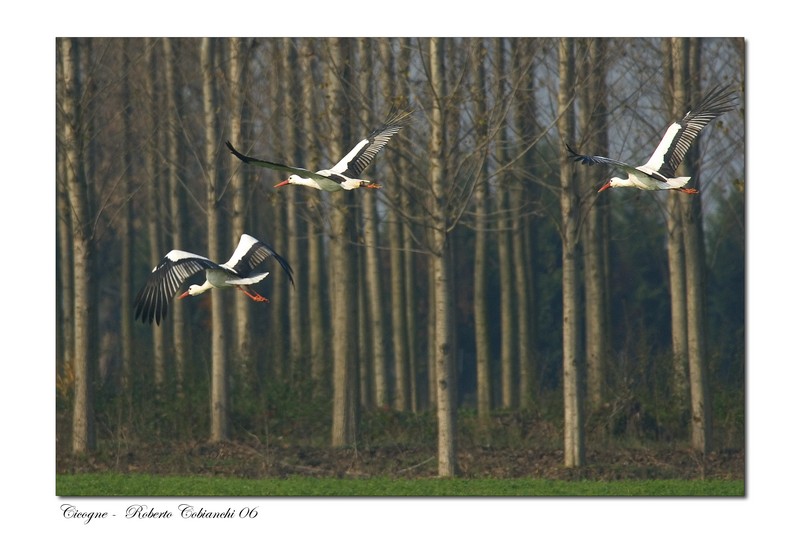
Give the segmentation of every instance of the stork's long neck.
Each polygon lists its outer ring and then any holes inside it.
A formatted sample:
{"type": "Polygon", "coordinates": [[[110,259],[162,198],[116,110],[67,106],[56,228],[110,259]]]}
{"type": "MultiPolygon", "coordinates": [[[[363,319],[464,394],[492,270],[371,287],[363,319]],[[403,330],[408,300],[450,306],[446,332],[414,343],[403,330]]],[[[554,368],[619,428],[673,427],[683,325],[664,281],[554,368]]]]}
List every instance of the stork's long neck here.
{"type": "Polygon", "coordinates": [[[306,186],[320,190],[322,190],[322,188],[316,180],[310,178],[302,177],[294,174],[290,176],[290,182],[300,185],[306,186]]]}
{"type": "Polygon", "coordinates": [[[610,183],[612,187],[637,187],[630,178],[623,178],[613,177],[610,183]]]}
{"type": "Polygon", "coordinates": [[[191,288],[190,295],[195,296],[201,294],[213,288],[212,284],[207,278],[204,283],[198,286],[196,285],[192,286],[191,288]]]}

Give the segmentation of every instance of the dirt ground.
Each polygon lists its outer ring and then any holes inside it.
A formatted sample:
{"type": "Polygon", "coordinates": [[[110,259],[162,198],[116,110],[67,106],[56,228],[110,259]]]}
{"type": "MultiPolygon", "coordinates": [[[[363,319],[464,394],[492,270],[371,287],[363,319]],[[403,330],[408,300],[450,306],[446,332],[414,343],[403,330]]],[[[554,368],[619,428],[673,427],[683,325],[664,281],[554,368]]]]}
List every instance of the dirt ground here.
{"type": "MultiPolygon", "coordinates": [[[[236,441],[213,444],[198,442],[158,445],[151,444],[103,449],[87,457],[74,457],[64,452],[57,452],[57,473],[105,472],[229,476],[248,478],[303,476],[332,477],[371,477],[376,476],[410,478],[435,477],[437,468],[436,450],[431,448],[393,447],[336,449],[254,444],[236,441]]],[[[563,466],[563,452],[528,449],[503,449],[487,447],[475,447],[458,451],[458,465],[461,477],[509,478],[530,477],[558,480],[681,479],[745,479],[745,454],[742,450],[713,452],[705,458],[689,449],[667,448],[589,449],[586,454],[586,466],[578,469],[568,469],[563,466]]]]}

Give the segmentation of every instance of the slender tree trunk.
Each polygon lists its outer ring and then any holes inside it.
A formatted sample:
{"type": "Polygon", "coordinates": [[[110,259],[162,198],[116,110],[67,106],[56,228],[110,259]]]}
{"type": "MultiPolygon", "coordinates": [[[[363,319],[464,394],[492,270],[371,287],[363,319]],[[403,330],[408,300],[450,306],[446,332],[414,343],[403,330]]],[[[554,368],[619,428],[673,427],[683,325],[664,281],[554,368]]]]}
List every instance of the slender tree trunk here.
{"type": "MultiPolygon", "coordinates": [[[[161,130],[158,118],[160,110],[156,93],[156,88],[158,72],[155,47],[151,39],[146,38],[144,47],[147,54],[148,74],[144,77],[145,83],[145,97],[149,102],[149,126],[150,134],[145,157],[145,165],[147,177],[147,199],[150,215],[147,222],[147,231],[150,244],[149,263],[156,266],[163,256],[163,210],[161,205],[162,199],[159,186],[160,178],[160,163],[158,141],[158,136],[161,130]]],[[[154,382],[156,399],[162,402],[166,376],[165,372],[166,348],[165,342],[166,328],[156,327],[152,329],[154,382]]]]}
{"type": "Polygon", "coordinates": [[[60,354],[62,366],[59,367],[59,371],[64,378],[72,374],[70,369],[74,363],[74,329],[73,307],[74,297],[73,282],[74,278],[72,268],[73,264],[72,243],[71,213],[69,196],[68,169],[65,153],[67,147],[59,152],[60,177],[62,176],[58,183],[57,202],[59,216],[58,221],[59,262],[58,266],[60,282],[58,304],[59,302],[61,346],[60,354]]]}
{"type": "MultiPolygon", "coordinates": [[[[602,407],[604,399],[605,368],[608,349],[608,312],[605,286],[606,274],[605,267],[608,250],[608,241],[604,229],[608,216],[607,201],[610,195],[600,195],[586,215],[583,230],[583,252],[586,307],[586,342],[587,396],[590,412],[602,407]]],[[[586,152],[596,154],[607,153],[607,138],[605,92],[605,41],[601,39],[587,39],[585,56],[586,88],[582,95],[582,123],[586,139],[586,152]]],[[[596,164],[591,167],[583,167],[587,183],[599,183],[607,170],[596,164]]]]}
{"type": "MultiPolygon", "coordinates": [[[[304,301],[308,318],[308,333],[311,377],[314,384],[314,395],[328,397],[331,371],[327,335],[325,307],[319,303],[326,301],[324,282],[327,276],[321,227],[313,221],[323,217],[314,216],[326,209],[321,195],[305,193],[301,198],[305,198],[306,210],[310,215],[306,228],[307,242],[308,268],[305,275],[307,280],[304,301]]],[[[307,168],[318,169],[320,164],[317,155],[321,148],[315,144],[317,124],[319,120],[315,98],[315,83],[314,69],[319,48],[315,39],[304,39],[299,57],[299,65],[302,81],[302,130],[306,132],[302,140],[304,158],[307,168]]],[[[298,286],[304,274],[298,271],[298,286]]]]}
{"type": "MultiPolygon", "coordinates": [[[[367,310],[372,356],[371,360],[374,379],[374,401],[376,406],[385,406],[389,404],[388,381],[385,340],[386,336],[381,282],[382,278],[380,260],[378,253],[379,237],[377,195],[373,194],[361,195],[363,203],[363,221],[365,262],[367,290],[367,310]]],[[[374,91],[371,82],[373,67],[373,50],[370,44],[370,39],[358,38],[359,69],[362,69],[358,76],[360,92],[371,102],[374,98],[370,97],[374,91]]],[[[370,116],[369,109],[365,107],[361,114],[361,123],[369,124],[370,116]]],[[[385,165],[385,161],[375,161],[377,175],[384,174],[380,171],[385,165]]]]}
{"type": "MultiPolygon", "coordinates": [[[[671,331],[673,356],[673,376],[672,383],[675,400],[682,410],[689,408],[688,365],[688,338],[686,316],[686,281],[684,243],[682,235],[680,200],[677,194],[670,194],[667,198],[667,235],[670,294],[671,331]]],[[[665,93],[671,96],[671,112],[684,106],[686,99],[684,92],[684,81],[688,73],[688,61],[682,59],[679,49],[673,52],[673,47],[678,45],[678,41],[673,43],[673,39],[663,39],[664,62],[669,65],[665,93]]],[[[677,116],[681,116],[686,110],[681,110],[677,116]]]]}
{"type": "MultiPolygon", "coordinates": [[[[522,216],[529,196],[525,182],[518,177],[510,191],[512,215],[514,219],[512,242],[516,290],[519,371],[519,403],[522,408],[531,409],[534,405],[535,339],[535,321],[532,317],[534,294],[533,262],[529,249],[533,242],[528,233],[529,222],[522,216]]],[[[527,64],[534,52],[534,40],[529,38],[517,39],[517,49],[515,70],[521,78],[517,109],[517,121],[516,128],[521,136],[522,144],[527,144],[536,132],[535,110],[536,106],[534,81],[532,67],[527,64]]],[[[523,172],[533,172],[534,161],[531,152],[526,152],[518,164],[523,172]]]]}
{"type": "Polygon", "coordinates": [[[429,42],[430,78],[434,98],[431,115],[430,179],[435,207],[432,212],[433,254],[433,304],[435,315],[435,367],[438,434],[438,473],[440,477],[450,477],[456,475],[456,464],[455,399],[456,383],[453,365],[450,294],[450,271],[448,263],[446,193],[445,177],[446,173],[444,149],[445,145],[445,119],[444,44],[441,38],[430,38],[429,42]]]}
{"type": "MultiPolygon", "coordinates": [[[[702,213],[701,194],[695,195],[680,195],[686,263],[687,336],[689,379],[691,399],[692,425],[692,447],[697,451],[707,455],[712,449],[712,436],[711,400],[708,379],[705,331],[706,315],[705,298],[706,276],[702,213]]],[[[695,37],[682,44],[688,48],[689,71],[690,75],[685,81],[689,94],[699,95],[699,45],[695,37]],[[697,86],[692,91],[692,85],[697,86]]],[[[702,191],[699,170],[697,143],[690,148],[684,163],[686,169],[693,178],[695,188],[702,191]]]]}
{"type": "MultiPolygon", "coordinates": [[[[303,85],[310,85],[310,80],[298,79],[298,55],[292,38],[283,38],[281,42],[282,48],[282,69],[287,83],[283,92],[285,117],[282,130],[288,142],[285,153],[293,155],[289,160],[301,160],[300,156],[305,155],[301,149],[303,142],[299,129],[295,124],[295,117],[301,116],[302,100],[295,97],[295,91],[303,85]]],[[[303,295],[299,291],[304,285],[301,277],[294,289],[288,283],[283,283],[288,294],[289,338],[288,348],[290,376],[292,384],[305,375],[307,371],[306,353],[302,344],[306,331],[301,308],[303,295]]],[[[285,234],[289,236],[286,245],[286,253],[294,264],[299,264],[300,252],[300,240],[292,237],[301,234],[297,204],[300,193],[297,187],[284,187],[281,193],[285,195],[286,221],[285,234]]],[[[298,274],[305,274],[298,269],[298,274]]]]}
{"type": "MultiPolygon", "coordinates": [[[[208,228],[208,257],[218,261],[221,255],[220,229],[221,223],[218,202],[219,187],[216,166],[216,151],[218,137],[215,113],[217,100],[214,83],[216,66],[214,60],[213,41],[209,38],[202,38],[200,45],[200,62],[203,81],[203,100],[205,143],[204,169],[207,186],[206,204],[208,228]]],[[[222,291],[211,291],[208,296],[211,300],[211,413],[210,442],[217,442],[228,439],[229,432],[229,407],[227,381],[228,382],[225,323],[224,319],[226,311],[222,291]]]]}
{"type": "MultiPolygon", "coordinates": [[[[393,206],[387,210],[387,236],[389,243],[389,260],[391,273],[390,282],[390,316],[392,335],[392,349],[395,377],[395,389],[392,398],[392,403],[397,410],[404,411],[410,408],[408,371],[409,363],[409,344],[413,341],[407,337],[406,322],[406,295],[405,290],[406,278],[404,274],[404,257],[408,252],[404,251],[403,234],[403,224],[399,216],[397,207],[402,205],[402,190],[396,189],[387,193],[393,206]]],[[[379,40],[379,50],[383,68],[383,93],[387,101],[398,101],[400,93],[395,87],[402,82],[397,70],[391,40],[384,38],[379,40]]],[[[396,170],[398,176],[405,176],[403,172],[398,170],[402,163],[390,153],[385,156],[390,162],[389,166],[396,170]]],[[[387,390],[389,385],[387,376],[387,390]]]]}
{"type": "MultiPolygon", "coordinates": [[[[478,418],[484,423],[488,423],[492,405],[491,351],[489,333],[489,316],[487,306],[489,295],[487,284],[487,267],[488,255],[487,248],[488,186],[486,177],[487,167],[484,161],[474,192],[475,216],[475,238],[473,282],[474,286],[474,295],[473,308],[475,325],[476,374],[478,418]]],[[[485,64],[487,52],[484,40],[479,38],[471,55],[472,71],[476,77],[474,91],[477,144],[487,143],[488,131],[486,68],[485,64]]]]}
{"type": "MultiPolygon", "coordinates": [[[[583,465],[584,455],[583,413],[579,356],[579,326],[578,267],[577,262],[579,205],[574,177],[574,166],[568,158],[566,152],[562,152],[560,164],[560,195],[562,231],[563,351],[565,467],[578,467],[583,465]]],[[[572,95],[574,84],[574,41],[569,38],[561,38],[559,42],[559,129],[563,139],[571,143],[574,136],[574,117],[572,95]]]]}
{"type": "Polygon", "coordinates": [[[83,170],[80,133],[79,96],[81,92],[81,84],[78,72],[79,53],[77,39],[60,39],[60,47],[63,70],[65,96],[63,100],[63,143],[65,155],[66,181],[71,213],[73,256],[72,268],[74,296],[72,313],[74,321],[74,385],[72,431],[72,453],[79,454],[92,451],[95,446],[92,380],[93,382],[92,343],[94,306],[91,300],[93,265],[92,238],[90,234],[87,178],[83,170]]]}
{"type": "MultiPolygon", "coordinates": [[[[132,264],[133,236],[131,201],[134,192],[133,181],[133,134],[132,130],[133,108],[131,102],[131,79],[126,75],[122,81],[123,100],[125,107],[122,115],[123,127],[123,159],[124,193],[125,199],[121,209],[120,217],[119,240],[121,250],[120,279],[120,328],[122,364],[121,387],[126,401],[123,409],[128,408],[128,415],[132,414],[132,377],[134,348],[133,327],[133,305],[132,290],[133,268],[132,264]]],[[[120,44],[120,62],[123,72],[130,72],[130,39],[121,39],[120,44]]]]}
{"type": "MultiPolygon", "coordinates": [[[[250,300],[246,298],[233,298],[236,342],[233,360],[236,366],[235,380],[242,388],[242,394],[247,395],[252,392],[254,383],[248,376],[258,376],[251,370],[254,366],[252,344],[252,308],[250,300]]],[[[242,124],[244,100],[243,92],[245,63],[243,38],[228,38],[227,45],[229,54],[228,65],[230,120],[230,140],[234,146],[242,146],[244,142],[243,128],[242,124]]],[[[248,169],[243,166],[231,172],[230,191],[232,196],[230,221],[231,227],[231,242],[237,243],[242,234],[247,232],[248,185],[247,183],[248,169]]],[[[255,238],[265,239],[266,237],[254,235],[255,238]]],[[[227,157],[226,164],[231,160],[227,157]]]]}
{"type": "MultiPolygon", "coordinates": [[[[172,38],[163,38],[162,42],[165,65],[165,89],[167,101],[167,111],[166,152],[168,164],[166,168],[169,191],[169,201],[172,243],[173,249],[184,249],[184,229],[185,193],[179,172],[182,167],[180,160],[181,154],[180,116],[181,102],[180,90],[175,86],[176,66],[178,62],[175,56],[172,38]]],[[[186,360],[189,350],[186,339],[185,314],[185,306],[175,304],[172,308],[171,318],[173,333],[173,342],[175,365],[176,392],[179,399],[183,399],[184,395],[186,360]]]]}
{"type": "MultiPolygon", "coordinates": [[[[514,293],[515,291],[512,264],[511,235],[507,228],[509,207],[508,191],[509,181],[507,172],[498,177],[496,192],[496,210],[499,214],[496,235],[500,281],[501,369],[501,396],[503,408],[510,409],[515,406],[516,378],[518,374],[516,336],[516,325],[514,293]]],[[[507,98],[506,94],[505,41],[499,37],[494,43],[495,65],[495,97],[498,102],[504,102],[507,98]]],[[[505,124],[499,124],[495,145],[495,159],[498,165],[504,165],[507,159],[506,146],[508,141],[505,124]]]]}
{"type": "MultiPolygon", "coordinates": [[[[333,403],[332,446],[337,447],[352,445],[355,440],[357,399],[356,394],[356,326],[358,322],[353,273],[357,271],[352,247],[354,224],[350,196],[342,193],[331,196],[331,215],[330,276],[332,288],[331,315],[336,323],[333,329],[333,403]]],[[[332,124],[336,124],[336,117],[343,115],[346,107],[340,76],[346,78],[348,39],[334,39],[330,44],[333,65],[329,71],[328,81],[333,101],[329,109],[332,124]]],[[[332,137],[329,144],[331,153],[338,154],[344,153],[341,139],[338,135],[332,137]]]]}

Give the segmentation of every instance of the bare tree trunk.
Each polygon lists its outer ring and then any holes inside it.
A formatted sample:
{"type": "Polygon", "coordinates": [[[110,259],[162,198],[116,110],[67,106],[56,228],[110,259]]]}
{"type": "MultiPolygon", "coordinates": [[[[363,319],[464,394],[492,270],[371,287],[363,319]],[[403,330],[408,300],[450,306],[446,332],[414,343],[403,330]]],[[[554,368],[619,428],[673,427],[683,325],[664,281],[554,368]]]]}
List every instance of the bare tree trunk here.
{"type": "Polygon", "coordinates": [[[71,220],[72,216],[69,197],[69,185],[66,180],[68,174],[65,150],[59,151],[60,179],[58,183],[57,199],[58,215],[58,266],[60,283],[59,292],[61,296],[58,300],[60,315],[59,329],[61,342],[60,349],[61,365],[59,371],[63,377],[71,374],[71,368],[74,363],[74,327],[73,308],[74,296],[73,283],[74,277],[72,269],[73,265],[71,220]]]}
{"type": "MultiPolygon", "coordinates": [[[[298,79],[297,65],[298,55],[292,38],[282,38],[283,71],[286,81],[284,92],[284,106],[286,117],[284,121],[283,130],[289,145],[286,153],[298,156],[303,152],[300,148],[303,143],[299,129],[295,124],[295,117],[301,116],[302,99],[298,101],[295,95],[297,90],[304,85],[311,85],[311,79],[298,79]]],[[[290,379],[294,383],[307,372],[306,353],[303,346],[303,342],[306,331],[302,318],[302,295],[299,290],[305,285],[299,282],[293,289],[284,283],[288,293],[289,325],[289,357],[290,379]]],[[[281,193],[287,195],[284,202],[286,209],[286,235],[291,236],[286,245],[287,254],[296,264],[300,256],[300,240],[292,237],[300,234],[300,229],[297,203],[300,192],[297,187],[284,187],[281,193]]]]}
{"type": "MultiPolygon", "coordinates": [[[[158,98],[155,93],[158,73],[156,62],[155,47],[150,39],[146,37],[144,46],[147,56],[148,73],[144,78],[145,84],[145,97],[149,102],[149,128],[150,132],[148,148],[145,155],[145,165],[147,177],[147,199],[150,215],[147,220],[147,231],[150,244],[149,263],[156,266],[162,258],[163,250],[162,226],[163,214],[161,203],[162,199],[159,188],[160,168],[158,150],[158,135],[160,130],[158,98]]],[[[166,348],[165,343],[166,329],[159,327],[152,328],[154,381],[156,398],[162,401],[164,392],[166,348]]]]}
{"type": "MultiPolygon", "coordinates": [[[[372,344],[371,348],[372,356],[371,360],[374,379],[374,401],[376,406],[385,406],[389,404],[387,364],[386,366],[385,325],[383,313],[381,280],[383,279],[378,251],[379,241],[377,195],[373,194],[361,195],[363,203],[364,243],[367,292],[367,313],[372,344]]],[[[373,67],[373,51],[370,45],[370,39],[358,38],[359,67],[363,70],[358,74],[360,93],[372,100],[369,96],[373,91],[371,83],[373,67]]],[[[361,114],[361,123],[368,124],[370,119],[369,109],[364,108],[361,114]]],[[[384,166],[385,160],[374,163],[379,170],[384,166]]]]}
{"type": "MultiPolygon", "coordinates": [[[[389,243],[389,260],[391,272],[390,283],[390,319],[392,334],[392,348],[395,378],[395,387],[392,403],[397,410],[404,411],[410,408],[408,371],[409,365],[409,344],[413,341],[407,337],[406,322],[406,295],[405,290],[406,278],[404,274],[404,255],[409,253],[403,250],[403,225],[396,208],[390,208],[387,213],[387,236],[389,243]]],[[[397,101],[401,93],[395,89],[403,81],[397,72],[391,39],[381,38],[378,45],[383,68],[383,93],[387,101],[397,101]]],[[[402,204],[402,190],[386,191],[390,196],[390,203],[397,207],[402,204]]],[[[385,155],[399,176],[406,175],[399,169],[402,163],[390,153],[385,155]]],[[[389,385],[387,376],[387,390],[389,385]]]]}
{"type": "MultiPolygon", "coordinates": [[[[200,45],[200,62],[203,81],[203,97],[205,148],[204,168],[207,185],[206,205],[208,228],[208,256],[214,260],[221,257],[220,228],[221,224],[218,204],[219,198],[218,174],[216,168],[217,126],[215,115],[217,97],[215,93],[215,69],[213,45],[211,38],[202,38],[200,45]]],[[[211,415],[210,442],[226,440],[229,434],[229,407],[227,381],[227,364],[224,295],[219,291],[210,291],[211,304],[211,415]]]]}
{"type": "MultiPolygon", "coordinates": [[[[528,194],[525,184],[519,176],[511,190],[511,206],[514,222],[512,241],[515,280],[517,293],[517,322],[519,362],[519,406],[528,410],[534,406],[534,387],[533,389],[535,356],[535,321],[532,316],[535,289],[531,267],[533,263],[529,249],[533,241],[526,230],[530,225],[523,216],[528,194]]],[[[536,129],[535,122],[535,89],[532,68],[528,63],[534,52],[534,40],[529,38],[518,39],[515,70],[521,78],[517,109],[517,123],[516,128],[522,137],[522,145],[527,144],[532,139],[536,129]]],[[[531,152],[524,154],[518,165],[525,171],[533,172],[533,160],[531,152]]]]}
{"type": "MultiPolygon", "coordinates": [[[[421,385],[419,381],[421,373],[418,353],[417,332],[418,327],[417,306],[418,299],[415,267],[416,261],[416,255],[413,251],[415,244],[410,226],[407,222],[402,228],[403,250],[403,274],[405,294],[405,307],[404,307],[407,344],[407,352],[405,361],[395,361],[395,391],[407,391],[407,400],[397,399],[395,404],[398,409],[407,409],[410,404],[411,411],[416,412],[420,409],[421,385]]],[[[398,82],[402,83],[409,75],[412,45],[410,38],[405,38],[401,40],[398,62],[398,82]]],[[[404,187],[400,192],[400,199],[402,207],[405,212],[409,212],[411,201],[409,191],[404,187]]],[[[410,166],[406,159],[401,159],[399,166],[399,175],[408,177],[410,173],[410,166]]],[[[410,99],[411,90],[405,82],[403,85],[406,99],[410,99]]]]}
{"type": "Polygon", "coordinates": [[[435,363],[438,436],[438,473],[442,478],[456,475],[455,397],[456,383],[453,366],[450,293],[450,270],[448,265],[445,166],[445,122],[444,44],[441,38],[431,38],[429,42],[430,78],[434,101],[431,113],[430,179],[435,206],[432,212],[433,236],[433,277],[434,281],[433,304],[435,315],[435,363]]]}
{"type": "MultiPolygon", "coordinates": [[[[163,38],[162,42],[165,64],[165,89],[167,101],[166,110],[167,116],[166,147],[167,155],[167,180],[169,188],[169,200],[172,241],[172,247],[176,249],[184,249],[184,230],[185,193],[178,170],[181,166],[180,161],[180,118],[180,91],[175,85],[175,72],[177,63],[171,38],[163,38]]],[[[173,345],[174,351],[177,397],[181,400],[184,396],[186,358],[189,349],[186,342],[185,319],[185,306],[175,305],[172,310],[173,345]]]]}
{"type": "MultiPolygon", "coordinates": [[[[579,208],[574,175],[574,168],[567,156],[566,152],[562,152],[560,163],[560,190],[562,245],[563,335],[563,360],[565,467],[581,467],[584,460],[583,414],[579,357],[579,311],[577,251],[579,208]]],[[[569,38],[561,38],[559,42],[559,131],[564,140],[571,143],[574,136],[574,117],[572,95],[574,85],[574,41],[569,38]]]]}
{"type": "MultiPolygon", "coordinates": [[[[675,400],[682,410],[689,409],[688,367],[688,340],[686,316],[686,280],[684,244],[682,234],[680,200],[677,194],[670,194],[667,198],[667,235],[670,288],[671,331],[673,355],[673,374],[672,383],[675,400]]],[[[688,74],[688,61],[681,59],[679,50],[673,50],[679,43],[670,39],[662,40],[665,62],[670,66],[665,91],[668,96],[672,95],[671,110],[674,114],[675,109],[682,108],[686,100],[684,93],[684,81],[688,74]]],[[[680,116],[686,110],[681,110],[676,116],[680,116]]]]}
{"type": "MultiPolygon", "coordinates": [[[[691,398],[692,426],[692,446],[696,451],[706,454],[712,450],[712,409],[708,377],[705,333],[706,313],[705,299],[706,277],[701,198],[699,195],[679,195],[687,198],[680,198],[682,213],[686,266],[687,336],[689,379],[691,398]]],[[[690,94],[699,94],[699,46],[696,37],[682,45],[688,47],[689,72],[690,76],[685,81],[690,94]],[[691,91],[692,85],[696,85],[695,89],[691,91]]],[[[680,174],[693,176],[696,189],[701,190],[697,143],[688,151],[684,164],[689,174],[680,174]]]]}
{"type": "MultiPolygon", "coordinates": [[[[311,377],[314,384],[314,395],[329,397],[330,371],[325,309],[319,302],[324,302],[324,279],[327,279],[326,263],[320,226],[316,221],[325,217],[312,216],[324,210],[322,196],[314,191],[310,191],[299,197],[306,200],[306,212],[311,215],[306,226],[308,266],[305,273],[297,271],[297,285],[301,287],[303,276],[307,280],[304,292],[305,313],[308,317],[308,337],[311,377]]],[[[303,39],[299,57],[299,66],[301,79],[302,115],[302,130],[306,132],[302,140],[304,159],[307,168],[314,169],[319,168],[318,154],[321,148],[314,143],[317,139],[316,131],[318,120],[314,89],[316,85],[314,74],[315,59],[320,50],[315,39],[303,39]]]]}
{"type": "MultiPolygon", "coordinates": [[[[510,232],[507,230],[509,205],[508,194],[509,179],[506,172],[498,176],[496,192],[496,210],[499,214],[497,221],[497,231],[496,235],[500,280],[501,368],[501,391],[502,405],[506,410],[515,407],[516,379],[518,374],[516,336],[516,326],[514,306],[514,286],[510,232]]],[[[495,42],[495,101],[504,102],[506,97],[505,41],[499,37],[495,42]]],[[[498,165],[504,165],[507,159],[506,150],[507,138],[506,129],[503,124],[499,124],[495,144],[495,158],[498,165]]]]}
{"type": "MultiPolygon", "coordinates": [[[[133,237],[131,200],[134,189],[132,181],[133,149],[131,90],[130,77],[126,75],[122,81],[123,100],[125,107],[122,114],[123,128],[123,150],[124,202],[121,208],[119,234],[119,241],[121,249],[120,268],[120,335],[122,364],[121,381],[122,393],[125,398],[125,408],[131,409],[132,395],[132,360],[134,352],[133,327],[133,297],[132,286],[133,272],[132,261],[133,237]]],[[[124,72],[130,72],[130,39],[122,39],[119,43],[120,63],[124,72]]]]}
{"type": "MultiPolygon", "coordinates": [[[[253,368],[252,331],[252,317],[250,301],[245,298],[235,298],[233,302],[234,306],[236,345],[234,356],[236,367],[235,378],[245,395],[252,391],[254,383],[247,377],[258,375],[250,370],[253,368]]],[[[242,38],[228,38],[227,42],[229,54],[228,75],[230,86],[229,100],[230,110],[230,137],[234,146],[242,146],[244,139],[242,123],[244,102],[243,89],[244,85],[245,55],[242,38]]],[[[248,169],[244,165],[236,171],[231,171],[230,189],[232,196],[232,212],[230,217],[231,229],[231,242],[236,243],[242,234],[247,232],[248,184],[248,169]]],[[[266,238],[255,235],[256,238],[266,238]]]]}
{"type": "MultiPolygon", "coordinates": [[[[339,447],[353,444],[355,440],[357,399],[356,394],[356,350],[355,341],[357,333],[355,327],[358,323],[353,275],[356,271],[352,246],[354,223],[349,195],[341,193],[331,196],[332,209],[331,214],[330,276],[332,288],[331,315],[336,322],[333,332],[333,401],[332,446],[339,447]]],[[[334,39],[330,44],[332,63],[328,79],[331,94],[334,100],[329,108],[331,124],[337,124],[336,117],[343,116],[346,106],[340,75],[346,78],[348,39],[334,39]]],[[[330,138],[330,153],[339,154],[344,153],[341,139],[339,135],[330,138]]]]}
{"type": "MultiPolygon", "coordinates": [[[[586,215],[583,230],[583,250],[586,308],[586,341],[587,397],[590,411],[602,406],[604,399],[605,368],[608,349],[608,310],[605,286],[606,274],[605,268],[608,251],[608,241],[604,229],[607,224],[609,195],[600,195],[586,215]]],[[[585,67],[586,89],[582,95],[582,122],[584,131],[588,133],[586,152],[595,154],[607,153],[607,138],[605,92],[605,41],[601,39],[586,39],[585,67]]],[[[599,165],[582,168],[586,175],[585,183],[598,183],[603,177],[604,169],[599,165]]]]}
{"type": "Polygon", "coordinates": [[[81,92],[81,84],[77,68],[79,60],[77,40],[64,38],[59,41],[63,71],[65,96],[63,100],[62,131],[65,156],[66,180],[71,213],[73,256],[72,264],[74,296],[72,313],[74,321],[74,385],[72,431],[72,452],[76,454],[85,453],[94,449],[95,441],[93,418],[93,390],[92,339],[94,318],[91,286],[93,270],[92,238],[90,233],[87,177],[83,170],[80,133],[79,96],[81,92]]]}
{"type": "MultiPolygon", "coordinates": [[[[484,423],[488,422],[492,405],[491,354],[489,338],[489,319],[487,307],[488,294],[487,281],[487,249],[488,187],[486,176],[486,165],[484,162],[474,191],[475,217],[475,240],[473,281],[474,285],[474,297],[473,308],[475,324],[476,371],[477,391],[477,407],[479,419],[484,423]]],[[[486,47],[483,39],[478,39],[471,57],[473,63],[471,69],[476,76],[474,92],[477,124],[476,128],[477,144],[485,143],[488,136],[488,129],[486,73],[486,47]]]]}

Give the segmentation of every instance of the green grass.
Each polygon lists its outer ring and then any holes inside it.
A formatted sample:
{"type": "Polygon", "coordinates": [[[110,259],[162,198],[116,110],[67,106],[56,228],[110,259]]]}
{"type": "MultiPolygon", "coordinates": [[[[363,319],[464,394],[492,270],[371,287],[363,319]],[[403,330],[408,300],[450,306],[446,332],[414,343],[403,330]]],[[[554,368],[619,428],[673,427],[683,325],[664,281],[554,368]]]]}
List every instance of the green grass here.
{"type": "Polygon", "coordinates": [[[560,481],[526,478],[504,479],[396,479],[386,478],[352,479],[293,477],[285,479],[249,479],[194,476],[170,476],[106,474],[56,475],[56,495],[61,496],[744,496],[744,480],[638,480],[602,482],[596,481],[560,481]]]}

